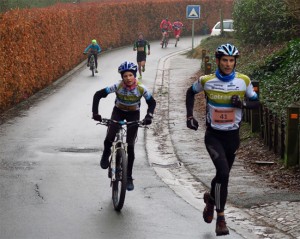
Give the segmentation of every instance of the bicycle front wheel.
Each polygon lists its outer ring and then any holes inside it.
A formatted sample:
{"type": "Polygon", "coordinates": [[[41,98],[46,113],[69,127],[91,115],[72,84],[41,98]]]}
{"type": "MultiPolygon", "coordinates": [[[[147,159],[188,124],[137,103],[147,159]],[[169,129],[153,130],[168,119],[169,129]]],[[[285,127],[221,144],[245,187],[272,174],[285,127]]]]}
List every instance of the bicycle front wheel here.
{"type": "Polygon", "coordinates": [[[114,209],[119,212],[122,208],[124,204],[127,186],[127,165],[128,163],[126,155],[125,150],[121,148],[118,148],[116,154],[116,180],[112,182],[112,198],[114,209]]]}

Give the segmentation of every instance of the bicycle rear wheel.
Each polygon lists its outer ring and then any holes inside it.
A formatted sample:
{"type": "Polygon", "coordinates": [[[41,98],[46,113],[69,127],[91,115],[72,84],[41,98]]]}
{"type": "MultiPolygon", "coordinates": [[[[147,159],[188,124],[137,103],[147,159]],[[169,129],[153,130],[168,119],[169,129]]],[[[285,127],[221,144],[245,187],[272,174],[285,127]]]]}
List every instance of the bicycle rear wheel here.
{"type": "Polygon", "coordinates": [[[116,154],[116,170],[117,168],[116,176],[116,180],[112,182],[112,198],[114,209],[119,212],[122,208],[124,204],[127,186],[127,163],[128,165],[126,154],[124,149],[120,148],[118,148],[116,154]]]}

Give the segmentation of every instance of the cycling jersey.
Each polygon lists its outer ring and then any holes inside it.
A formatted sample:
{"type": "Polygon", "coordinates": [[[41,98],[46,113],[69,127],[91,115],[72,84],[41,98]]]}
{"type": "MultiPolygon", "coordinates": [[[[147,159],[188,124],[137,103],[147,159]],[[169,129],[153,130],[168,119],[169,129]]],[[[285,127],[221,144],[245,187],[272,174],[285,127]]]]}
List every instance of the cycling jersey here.
{"type": "Polygon", "coordinates": [[[183,27],[183,23],[182,23],[179,21],[175,21],[173,24],[173,29],[178,30],[182,28],[183,27]]]}
{"type": "Polygon", "coordinates": [[[252,100],[257,100],[257,95],[253,88],[252,84],[248,76],[241,74],[236,72],[233,80],[226,82],[221,80],[217,78],[215,74],[208,75],[200,77],[198,81],[192,84],[192,89],[195,94],[205,90],[207,101],[207,110],[206,119],[208,126],[212,127],[213,129],[225,131],[235,130],[238,129],[242,118],[242,110],[238,108],[233,107],[231,103],[231,98],[233,95],[237,95],[243,100],[245,96],[252,100]]]}
{"type": "Polygon", "coordinates": [[[137,84],[133,89],[128,90],[124,85],[123,81],[119,81],[121,82],[115,84],[112,86],[108,87],[105,89],[107,94],[114,93],[116,93],[116,97],[115,104],[119,109],[126,111],[135,111],[140,109],[141,98],[144,97],[146,101],[150,99],[152,97],[151,93],[147,90],[145,86],[139,82],[137,84]]]}
{"type": "Polygon", "coordinates": [[[89,51],[90,49],[90,52],[95,54],[96,53],[100,53],[102,49],[101,48],[98,44],[90,44],[84,51],[85,53],[89,51]]]}
{"type": "Polygon", "coordinates": [[[160,28],[163,30],[171,30],[172,29],[172,25],[170,21],[166,21],[164,18],[160,24],[160,28]]]}

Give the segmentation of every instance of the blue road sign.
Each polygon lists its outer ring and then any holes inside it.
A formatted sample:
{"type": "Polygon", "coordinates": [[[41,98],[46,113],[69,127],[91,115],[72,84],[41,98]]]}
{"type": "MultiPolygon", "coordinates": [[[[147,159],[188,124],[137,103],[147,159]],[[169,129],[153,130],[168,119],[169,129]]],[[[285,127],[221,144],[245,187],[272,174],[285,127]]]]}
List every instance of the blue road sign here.
{"type": "Polygon", "coordinates": [[[200,5],[188,5],[186,8],[186,18],[189,19],[200,19],[200,5]]]}

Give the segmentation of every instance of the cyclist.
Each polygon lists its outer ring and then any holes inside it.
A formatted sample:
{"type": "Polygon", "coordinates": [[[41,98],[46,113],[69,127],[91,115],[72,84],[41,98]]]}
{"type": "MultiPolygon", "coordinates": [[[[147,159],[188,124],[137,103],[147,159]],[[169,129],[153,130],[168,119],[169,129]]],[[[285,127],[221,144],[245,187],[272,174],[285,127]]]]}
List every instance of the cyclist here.
{"type": "MultiPolygon", "coordinates": [[[[93,115],[93,119],[97,121],[102,121],[102,117],[98,113],[99,102],[103,98],[107,97],[108,94],[115,93],[116,95],[115,105],[112,112],[111,119],[119,121],[122,120],[131,121],[140,120],[140,112],[141,98],[144,97],[148,106],[147,113],[143,121],[146,126],[152,123],[153,114],[156,106],[156,101],[146,87],[136,79],[137,65],[131,62],[125,61],[118,67],[118,71],[121,75],[122,79],[121,81],[111,86],[98,91],[94,94],[92,109],[93,115]]],[[[135,158],[134,147],[138,129],[138,126],[131,125],[127,129],[127,136],[126,141],[128,144],[127,150],[128,154],[127,190],[130,191],[134,189],[132,174],[132,170],[135,158]]],[[[108,129],[104,143],[104,149],[100,163],[101,168],[107,169],[109,165],[109,157],[111,153],[111,147],[117,131],[117,126],[110,125],[108,129]]]]}
{"type": "Polygon", "coordinates": [[[146,57],[147,54],[150,55],[150,44],[146,39],[145,41],[144,37],[142,33],[139,33],[137,42],[136,40],[133,47],[134,52],[135,51],[137,51],[137,59],[139,76],[138,79],[142,79],[142,72],[144,72],[145,71],[146,57]]]}
{"type": "Polygon", "coordinates": [[[201,77],[187,90],[186,97],[187,121],[187,127],[194,130],[198,130],[198,121],[193,117],[194,95],[200,92],[204,91],[206,96],[206,102],[207,106],[206,119],[205,145],[216,169],[216,174],[211,183],[211,191],[204,193],[204,201],[206,205],[203,212],[203,217],[205,222],[210,223],[213,219],[215,206],[217,211],[216,232],[217,236],[230,234],[226,225],[224,212],[228,191],[229,174],[235,158],[235,153],[239,146],[240,141],[239,136],[239,129],[242,117],[242,108],[257,108],[259,105],[258,96],[254,90],[251,82],[248,76],[235,71],[236,63],[239,53],[238,49],[234,45],[228,44],[222,44],[216,50],[215,55],[218,68],[214,74],[206,75],[201,77]],[[248,100],[244,101],[246,96],[248,100]]]}
{"type": "Polygon", "coordinates": [[[89,52],[88,60],[87,65],[88,68],[90,66],[89,62],[90,62],[91,55],[94,55],[95,62],[95,66],[96,68],[95,72],[98,73],[97,66],[98,68],[98,55],[101,51],[102,50],[100,46],[95,39],[93,39],[90,45],[84,50],[84,54],[87,54],[89,52]]]}
{"type": "Polygon", "coordinates": [[[165,33],[168,37],[168,32],[172,30],[172,24],[169,20],[167,16],[166,18],[162,20],[160,24],[160,28],[162,32],[162,37],[161,44],[162,44],[165,33]]]}
{"type": "Polygon", "coordinates": [[[183,27],[183,23],[178,20],[180,19],[177,19],[173,24],[172,26],[174,35],[175,38],[178,39],[179,42],[181,32],[183,27]]]}

